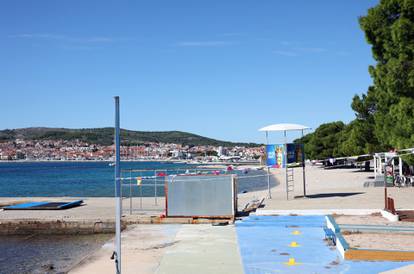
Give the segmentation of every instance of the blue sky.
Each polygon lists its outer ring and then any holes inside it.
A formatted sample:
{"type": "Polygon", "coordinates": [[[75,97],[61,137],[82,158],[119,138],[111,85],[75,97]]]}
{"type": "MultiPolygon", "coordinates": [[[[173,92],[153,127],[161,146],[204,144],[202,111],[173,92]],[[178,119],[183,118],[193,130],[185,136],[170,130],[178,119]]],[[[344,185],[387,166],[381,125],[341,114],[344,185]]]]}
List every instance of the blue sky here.
{"type": "MultiPolygon", "coordinates": [[[[358,24],[358,17],[366,14],[367,10],[378,2],[369,0],[313,1],[241,0],[177,1],[8,1],[0,1],[0,78],[1,110],[0,129],[39,126],[79,128],[113,126],[113,95],[121,96],[121,126],[132,130],[181,130],[223,140],[264,142],[264,135],[256,130],[268,124],[287,122],[304,124],[314,128],[322,123],[336,120],[351,121],[354,116],[350,106],[353,95],[365,92],[372,81],[368,73],[368,66],[373,63],[370,49],[358,24]]],[[[271,140],[277,142],[280,136],[273,134],[271,140]]]]}

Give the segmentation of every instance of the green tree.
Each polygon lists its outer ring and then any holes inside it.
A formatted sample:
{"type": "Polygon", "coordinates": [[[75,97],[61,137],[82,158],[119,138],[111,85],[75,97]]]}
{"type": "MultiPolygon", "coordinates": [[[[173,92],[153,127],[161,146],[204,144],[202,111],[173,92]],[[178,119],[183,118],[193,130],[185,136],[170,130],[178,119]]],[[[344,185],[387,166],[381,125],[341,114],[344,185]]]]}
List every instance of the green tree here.
{"type": "Polygon", "coordinates": [[[414,0],[382,0],[378,5],[370,9],[367,15],[360,18],[360,25],[366,36],[367,41],[372,47],[373,56],[376,61],[375,66],[370,66],[369,71],[373,79],[373,85],[368,91],[366,95],[354,98],[353,104],[356,108],[357,115],[365,115],[368,110],[369,116],[368,123],[373,125],[374,146],[381,143],[381,148],[402,148],[414,145],[414,107],[413,103],[414,97],[414,0]]]}
{"type": "Polygon", "coordinates": [[[372,85],[368,90],[367,95],[363,94],[360,98],[358,95],[354,96],[351,106],[354,111],[355,111],[356,119],[348,124],[342,135],[340,149],[343,155],[357,155],[376,152],[377,151],[383,150],[375,134],[375,123],[374,114],[376,110],[376,106],[375,97],[373,96],[374,88],[372,85]]]}
{"type": "Polygon", "coordinates": [[[312,159],[323,159],[331,157],[335,157],[344,156],[340,150],[340,140],[342,139],[342,135],[345,128],[345,124],[341,121],[332,122],[320,125],[314,132],[303,137],[295,141],[299,143],[304,143],[305,147],[305,153],[307,158],[312,159]]]}
{"type": "Polygon", "coordinates": [[[347,125],[341,125],[336,122],[322,125],[312,133],[299,140],[305,143],[305,151],[309,157],[313,159],[344,155],[348,156],[383,151],[392,148],[405,148],[414,146],[414,0],[381,0],[378,5],[368,10],[368,14],[359,19],[360,25],[365,34],[367,42],[371,45],[375,65],[369,67],[369,72],[373,80],[373,85],[369,87],[366,93],[353,98],[351,106],[356,115],[356,119],[347,125]]]}

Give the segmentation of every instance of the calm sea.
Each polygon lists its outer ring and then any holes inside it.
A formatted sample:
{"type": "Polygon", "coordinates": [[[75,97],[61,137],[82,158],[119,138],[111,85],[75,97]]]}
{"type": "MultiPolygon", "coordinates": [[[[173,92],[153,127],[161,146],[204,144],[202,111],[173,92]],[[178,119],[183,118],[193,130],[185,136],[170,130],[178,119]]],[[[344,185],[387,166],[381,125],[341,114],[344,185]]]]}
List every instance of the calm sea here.
{"type": "Polygon", "coordinates": [[[0,249],[2,252],[2,256],[0,256],[0,273],[15,274],[50,274],[65,273],[78,263],[88,255],[100,249],[102,245],[114,236],[111,234],[94,234],[90,235],[50,235],[6,236],[0,236],[0,249]]]}
{"type": "MultiPolygon", "coordinates": [[[[54,196],[58,197],[62,196],[83,197],[109,197],[114,196],[114,167],[110,166],[108,162],[0,162],[0,197],[35,197],[54,196]]],[[[168,170],[168,173],[185,173],[188,169],[191,173],[197,166],[184,163],[160,162],[122,162],[121,167],[125,171],[121,177],[143,177],[142,185],[153,185],[157,183],[157,191],[159,195],[164,195],[164,178],[160,177],[154,178],[154,170],[158,170],[157,174],[162,173],[168,170]],[[130,169],[136,170],[130,173],[130,169]],[[147,171],[136,171],[138,170],[149,170],[147,171]]],[[[238,188],[239,192],[263,189],[267,188],[267,181],[265,177],[255,176],[265,174],[261,171],[250,170],[247,174],[246,172],[234,171],[241,177],[247,177],[239,180],[238,188]]],[[[154,187],[150,186],[140,188],[134,187],[134,196],[140,196],[142,191],[142,196],[150,196],[154,195],[154,187]]],[[[125,180],[123,189],[128,192],[130,180],[125,180]]],[[[132,184],[136,185],[136,180],[131,180],[132,184]]]]}

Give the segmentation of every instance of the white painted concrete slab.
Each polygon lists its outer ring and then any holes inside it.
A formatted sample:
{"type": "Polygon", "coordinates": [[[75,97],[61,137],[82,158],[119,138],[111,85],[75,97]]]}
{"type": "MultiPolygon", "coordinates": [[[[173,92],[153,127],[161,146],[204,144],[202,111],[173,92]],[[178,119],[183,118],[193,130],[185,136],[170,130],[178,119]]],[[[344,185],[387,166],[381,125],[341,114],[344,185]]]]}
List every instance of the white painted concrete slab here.
{"type": "Polygon", "coordinates": [[[218,274],[243,273],[242,261],[239,252],[235,226],[231,225],[225,226],[214,226],[208,224],[204,225],[183,225],[175,237],[176,244],[167,249],[161,261],[160,267],[156,273],[161,274],[171,274],[175,273],[186,274],[204,274],[211,273],[218,274]]]}
{"type": "Polygon", "coordinates": [[[280,215],[284,216],[289,215],[329,215],[333,214],[354,215],[368,215],[374,213],[378,213],[382,210],[378,209],[308,209],[304,210],[304,209],[281,210],[274,210],[258,209],[255,213],[255,215],[262,216],[280,215]]]}

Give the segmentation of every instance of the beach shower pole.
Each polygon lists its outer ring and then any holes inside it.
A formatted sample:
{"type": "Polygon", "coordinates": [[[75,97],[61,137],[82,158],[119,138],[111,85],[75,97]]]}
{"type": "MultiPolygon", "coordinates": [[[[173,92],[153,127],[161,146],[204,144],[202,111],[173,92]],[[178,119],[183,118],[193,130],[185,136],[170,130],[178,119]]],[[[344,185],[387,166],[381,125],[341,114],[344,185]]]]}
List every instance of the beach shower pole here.
{"type": "Polygon", "coordinates": [[[121,195],[120,174],[120,125],[119,102],[119,96],[114,96],[115,102],[115,180],[116,214],[116,235],[115,239],[116,243],[116,251],[115,257],[116,273],[121,274],[121,198],[120,193],[121,195]]]}
{"type": "MultiPolygon", "coordinates": [[[[272,199],[271,195],[270,184],[270,168],[267,164],[266,162],[267,168],[267,175],[268,191],[268,198],[271,199],[272,199]]],[[[268,135],[268,131],[266,131],[266,144],[269,145],[268,135]]],[[[266,160],[267,162],[267,159],[266,160]]]]}

